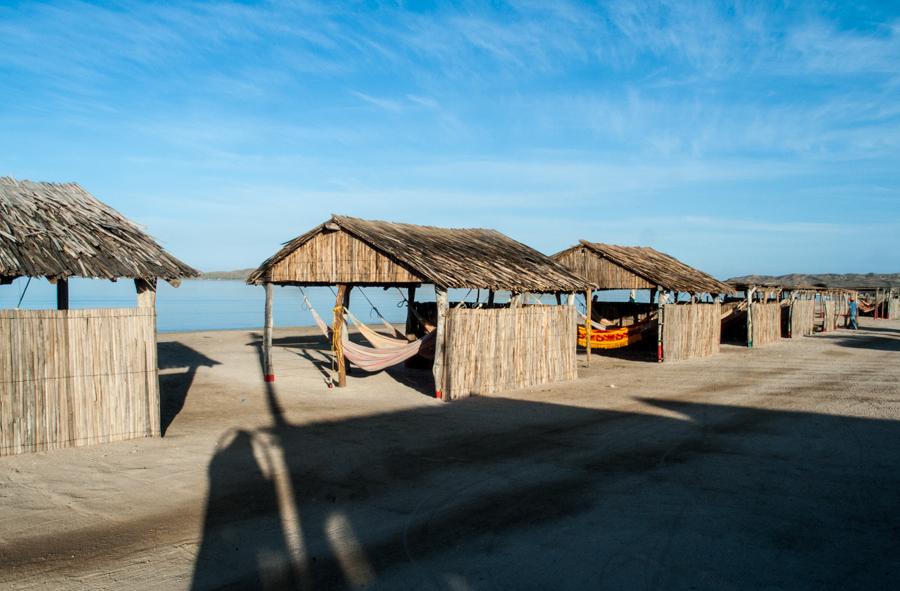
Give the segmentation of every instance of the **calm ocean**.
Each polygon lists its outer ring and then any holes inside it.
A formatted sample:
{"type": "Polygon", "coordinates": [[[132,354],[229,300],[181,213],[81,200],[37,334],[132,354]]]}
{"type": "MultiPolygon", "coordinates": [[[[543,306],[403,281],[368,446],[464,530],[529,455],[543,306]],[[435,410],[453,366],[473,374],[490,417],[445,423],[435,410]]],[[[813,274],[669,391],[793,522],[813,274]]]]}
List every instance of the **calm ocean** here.
{"type": "MultiPolygon", "coordinates": [[[[164,282],[160,284],[157,297],[158,329],[162,332],[170,332],[260,328],[263,323],[264,291],[262,287],[247,285],[239,281],[187,280],[177,289],[164,282]]],[[[135,305],[135,289],[131,279],[114,282],[74,278],[70,283],[70,308],[130,307],[135,305]]],[[[22,296],[21,309],[55,309],[55,287],[43,280],[33,279],[25,292],[27,280],[19,278],[10,285],[0,286],[0,308],[14,308],[22,296]]],[[[302,296],[298,287],[275,287],[274,318],[276,327],[311,326],[314,322],[303,304],[302,296]]],[[[406,317],[405,307],[397,307],[403,301],[397,289],[365,288],[365,294],[387,319],[393,322],[403,322],[406,317]]],[[[317,312],[328,318],[334,302],[334,295],[328,287],[305,288],[317,312]]],[[[377,318],[360,289],[351,290],[351,309],[364,322],[377,322],[377,318]]],[[[450,290],[450,301],[475,301],[476,291],[450,290]]],[[[434,292],[430,286],[424,286],[417,290],[417,301],[434,301],[434,292]]],[[[603,300],[620,301],[627,298],[627,292],[607,292],[602,295],[603,300]]],[[[497,293],[496,302],[508,301],[508,293],[497,293]]],[[[556,301],[551,295],[543,298],[548,303],[556,301]]],[[[485,300],[487,296],[482,290],[480,299],[485,300]]]]}

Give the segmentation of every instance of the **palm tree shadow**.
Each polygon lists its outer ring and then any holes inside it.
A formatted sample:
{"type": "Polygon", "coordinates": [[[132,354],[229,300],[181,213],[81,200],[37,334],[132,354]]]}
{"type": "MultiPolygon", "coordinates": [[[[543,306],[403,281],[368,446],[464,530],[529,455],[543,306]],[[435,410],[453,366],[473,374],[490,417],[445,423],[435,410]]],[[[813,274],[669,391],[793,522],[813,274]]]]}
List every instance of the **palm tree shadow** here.
{"type": "Polygon", "coordinates": [[[285,422],[274,384],[265,384],[273,418],[271,428],[229,434],[209,464],[210,491],[201,546],[194,571],[193,587],[328,588],[687,588],[702,580],[718,588],[837,587],[849,577],[863,588],[891,587],[900,571],[892,557],[900,545],[900,513],[895,493],[900,476],[893,468],[900,459],[900,423],[894,421],[646,398],[640,401],[666,413],[594,409],[499,398],[474,398],[462,402],[303,425],[285,422]]]}

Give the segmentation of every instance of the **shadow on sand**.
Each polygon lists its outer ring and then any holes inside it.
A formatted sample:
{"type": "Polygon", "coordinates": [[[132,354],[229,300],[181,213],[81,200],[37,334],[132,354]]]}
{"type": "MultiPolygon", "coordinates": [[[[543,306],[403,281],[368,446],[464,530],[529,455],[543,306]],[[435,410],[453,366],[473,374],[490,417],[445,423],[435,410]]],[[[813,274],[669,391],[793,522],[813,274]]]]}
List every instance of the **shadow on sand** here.
{"type": "Polygon", "coordinates": [[[201,367],[212,367],[221,364],[180,342],[161,342],[157,344],[158,366],[159,370],[174,369],[186,369],[183,373],[176,374],[168,373],[159,375],[161,429],[163,437],[174,419],[183,408],[188,394],[196,375],[197,370],[201,367]]]}
{"type": "Polygon", "coordinates": [[[900,575],[900,422],[663,400],[647,400],[653,414],[599,410],[495,398],[475,398],[460,402],[303,426],[285,422],[274,384],[266,384],[273,425],[269,429],[227,431],[209,465],[210,490],[192,588],[555,589],[624,589],[893,588],[900,575]]]}
{"type": "MultiPolygon", "coordinates": [[[[324,381],[329,382],[335,374],[335,369],[329,340],[322,335],[313,335],[273,338],[273,348],[280,348],[290,351],[299,357],[312,364],[321,375],[324,381]]],[[[431,398],[435,396],[434,381],[430,361],[423,360],[419,363],[401,364],[384,369],[391,378],[413,390],[431,398]]],[[[254,348],[258,356],[260,371],[264,369],[263,342],[263,334],[256,332],[250,334],[252,340],[246,345],[254,348]]],[[[374,375],[364,371],[349,363],[346,365],[347,374],[357,379],[366,379],[374,375]]],[[[359,333],[351,332],[349,336],[352,341],[364,345],[369,345],[359,333]]]]}
{"type": "Polygon", "coordinates": [[[861,326],[858,330],[840,329],[834,332],[823,334],[818,337],[834,341],[838,346],[859,349],[868,349],[880,351],[900,351],[900,333],[894,329],[883,327],[861,326]]]}

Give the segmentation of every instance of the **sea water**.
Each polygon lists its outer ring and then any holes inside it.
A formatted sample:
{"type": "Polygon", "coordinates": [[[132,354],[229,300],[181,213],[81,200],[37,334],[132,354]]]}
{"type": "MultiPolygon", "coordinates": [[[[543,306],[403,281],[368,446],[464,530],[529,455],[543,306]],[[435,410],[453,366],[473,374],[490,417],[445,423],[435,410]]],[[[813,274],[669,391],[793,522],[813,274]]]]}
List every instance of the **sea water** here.
{"type": "MultiPolygon", "coordinates": [[[[157,295],[158,331],[171,332],[240,329],[258,329],[263,325],[265,295],[263,286],[251,286],[239,281],[215,280],[185,280],[177,289],[165,282],[160,282],[157,295]]],[[[72,278],[69,288],[70,309],[132,307],[136,305],[136,294],[133,280],[110,281],[72,278]]],[[[379,323],[379,317],[373,307],[390,322],[404,322],[407,314],[404,300],[406,289],[358,288],[351,289],[350,308],[362,322],[379,323]]],[[[56,309],[56,288],[45,280],[18,278],[10,285],[0,285],[0,309],[16,308],[18,304],[22,309],[56,309]]],[[[274,287],[273,313],[275,326],[313,326],[312,317],[306,307],[299,287],[274,287]]],[[[326,287],[303,288],[312,305],[325,320],[330,323],[335,297],[334,289],[326,287]]],[[[452,290],[448,291],[450,301],[487,301],[486,290],[452,290]]],[[[434,287],[426,285],[416,289],[416,301],[434,301],[434,287]]],[[[608,291],[598,293],[603,301],[626,301],[628,291],[608,291]]],[[[497,292],[495,302],[508,302],[509,292],[497,292]]],[[[540,297],[543,303],[555,303],[555,296],[545,295],[540,297]]],[[[647,291],[638,291],[638,301],[647,301],[647,291]]],[[[579,306],[583,310],[583,298],[579,295],[579,306]]]]}

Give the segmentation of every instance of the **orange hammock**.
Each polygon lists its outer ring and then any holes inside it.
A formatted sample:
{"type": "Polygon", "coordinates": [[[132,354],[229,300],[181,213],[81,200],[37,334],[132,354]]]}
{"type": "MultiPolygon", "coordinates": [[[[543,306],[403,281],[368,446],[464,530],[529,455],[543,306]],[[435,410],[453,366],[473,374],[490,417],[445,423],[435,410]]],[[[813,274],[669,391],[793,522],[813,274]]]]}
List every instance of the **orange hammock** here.
{"type": "MultiPolygon", "coordinates": [[[[591,335],[591,349],[612,349],[626,347],[640,341],[643,333],[649,326],[646,322],[640,324],[619,328],[603,330],[592,330],[591,335]]],[[[577,326],[578,334],[578,338],[577,342],[578,346],[585,347],[585,327],[581,325],[577,326]]]]}

